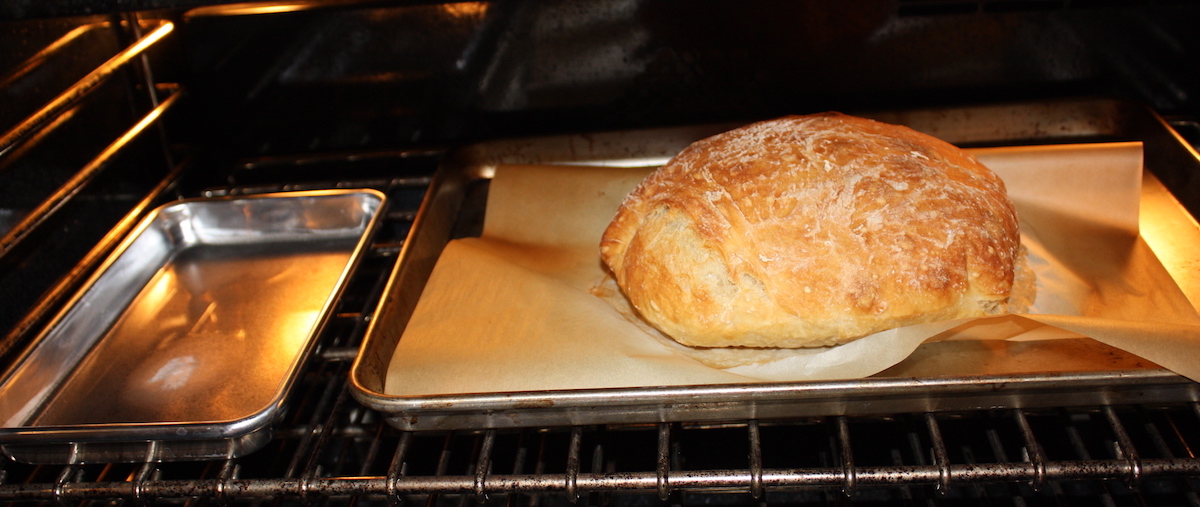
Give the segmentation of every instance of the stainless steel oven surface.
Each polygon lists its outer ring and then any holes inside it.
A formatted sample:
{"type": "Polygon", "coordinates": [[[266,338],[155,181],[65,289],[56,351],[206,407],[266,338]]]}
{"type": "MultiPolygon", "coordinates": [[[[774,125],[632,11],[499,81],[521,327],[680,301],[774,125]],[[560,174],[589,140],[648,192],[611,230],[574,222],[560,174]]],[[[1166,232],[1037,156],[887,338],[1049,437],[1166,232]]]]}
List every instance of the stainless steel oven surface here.
{"type": "MultiPolygon", "coordinates": [[[[1195,505],[1200,478],[1200,387],[1191,379],[1136,355],[1083,338],[1041,344],[946,342],[924,346],[907,360],[873,377],[827,381],[402,395],[385,389],[389,366],[445,245],[481,234],[494,172],[505,163],[653,167],[703,135],[764,118],[836,110],[912,126],[970,150],[1095,143],[1140,147],[1142,236],[1193,307],[1199,304],[1200,74],[1200,4],[1171,1],[1029,0],[873,0],[858,3],[607,0],[527,2],[117,0],[16,1],[0,6],[0,358],[0,499],[17,505],[112,504],[456,505],[1009,504],[1195,505]]],[[[531,371],[491,369],[516,379],[531,371]]]]}

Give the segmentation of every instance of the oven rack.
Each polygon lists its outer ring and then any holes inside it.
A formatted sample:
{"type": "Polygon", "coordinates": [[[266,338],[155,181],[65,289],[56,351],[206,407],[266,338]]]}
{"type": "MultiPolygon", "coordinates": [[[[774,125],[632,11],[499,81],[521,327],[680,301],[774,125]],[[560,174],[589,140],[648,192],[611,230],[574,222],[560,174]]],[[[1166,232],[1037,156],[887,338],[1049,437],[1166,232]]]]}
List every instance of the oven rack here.
{"type": "Polygon", "coordinates": [[[32,468],[6,467],[0,498],[68,503],[96,500],[170,501],[201,499],[232,502],[269,500],[302,504],[417,501],[440,505],[461,501],[531,505],[539,503],[631,504],[635,500],[681,504],[708,503],[717,497],[810,503],[844,496],[847,500],[924,498],[936,502],[988,497],[1021,497],[1051,499],[1101,499],[1112,505],[1136,498],[1138,503],[1159,504],[1162,497],[1193,501],[1198,462],[1191,455],[1177,457],[1172,447],[1191,447],[1177,432],[1176,419],[1195,418],[1195,407],[1124,407],[1054,413],[946,414],[899,414],[881,419],[828,418],[806,421],[751,421],[714,425],[667,424],[633,428],[542,428],[500,432],[492,430],[462,434],[394,431],[347,398],[341,381],[329,382],[319,403],[329,410],[327,420],[283,429],[264,453],[291,450],[272,458],[284,467],[278,476],[241,476],[263,455],[192,467],[187,464],[97,465],[32,468]],[[878,454],[855,446],[879,437],[861,433],[878,430],[892,432],[901,445],[886,447],[895,465],[858,464],[864,454],[878,454]],[[781,459],[766,439],[814,443],[792,468],[765,464],[781,459]],[[691,468],[690,463],[727,458],[709,455],[732,445],[746,447],[742,466],[691,468]],[[1041,442],[1029,427],[1047,418],[1065,423],[1065,442],[1041,442]],[[977,453],[990,450],[955,445],[974,438],[959,434],[963,425],[981,429],[975,439],[987,440],[993,459],[981,461],[977,453]],[[1005,426],[1018,426],[1023,440],[1015,455],[1005,450],[1005,426]],[[1115,440],[1089,443],[1087,433],[1111,431],[1115,440]],[[1048,458],[1051,449],[1068,445],[1076,455],[1048,458]],[[1091,454],[1094,446],[1112,447],[1107,459],[1091,454]],[[1137,420],[1144,427],[1130,435],[1124,419],[1137,420]],[[641,469],[618,470],[625,460],[643,463],[641,469]],[[1147,439],[1149,448],[1140,449],[1130,443],[1136,438],[1147,439]],[[710,450],[711,437],[722,440],[710,450]],[[957,434],[944,437],[948,426],[957,434]]]}
{"type": "Polygon", "coordinates": [[[165,140],[164,123],[187,93],[179,83],[156,82],[149,67],[149,54],[175,31],[175,23],[128,14],[87,18],[0,76],[0,86],[19,115],[0,125],[1,216],[11,217],[11,222],[0,226],[0,289],[11,296],[0,316],[6,334],[0,336],[0,358],[8,362],[33,333],[104,258],[148,210],[170,197],[191,158],[174,150],[165,140]],[[74,135],[85,123],[88,132],[84,139],[74,135]],[[61,273],[63,265],[74,268],[61,273]]]}
{"type": "MultiPolygon", "coordinates": [[[[271,442],[254,454],[224,461],[38,466],[7,461],[0,470],[0,500],[60,505],[120,501],[149,504],[210,503],[311,505],[396,504],[631,505],[763,502],[795,504],[925,502],[937,504],[1006,497],[1032,503],[1103,502],[1107,504],[1195,504],[1200,467],[1194,449],[1200,446],[1200,403],[996,410],[666,424],[550,427],[472,431],[402,431],[388,425],[380,414],[355,402],[346,385],[350,366],[430,178],[421,174],[359,180],[278,184],[247,184],[204,190],[203,195],[228,195],[315,188],[369,187],[388,193],[390,206],[366,256],[356,270],[271,442]]],[[[410,165],[435,165],[439,151],[371,154],[410,165]]],[[[279,159],[242,164],[245,175],[300,162],[279,159]]],[[[359,154],[327,159],[321,163],[350,165],[367,157],[359,154]]]]}

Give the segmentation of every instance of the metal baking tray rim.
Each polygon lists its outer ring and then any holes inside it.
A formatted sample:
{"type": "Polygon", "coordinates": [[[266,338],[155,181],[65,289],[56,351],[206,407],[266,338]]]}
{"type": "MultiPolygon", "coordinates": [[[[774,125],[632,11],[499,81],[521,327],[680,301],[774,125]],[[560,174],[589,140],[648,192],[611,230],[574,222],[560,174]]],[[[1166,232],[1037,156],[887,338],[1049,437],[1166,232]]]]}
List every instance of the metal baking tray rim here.
{"type": "Polygon", "coordinates": [[[1001,409],[1031,409],[1060,406],[1103,406],[1135,400],[1145,404],[1200,401],[1200,385],[1166,370],[1150,369],[1138,371],[1103,371],[1063,374],[962,377],[944,377],[936,379],[864,379],[853,381],[804,382],[617,388],[550,391],[419,396],[400,398],[377,397],[356,389],[353,394],[361,403],[382,413],[388,423],[402,430],[449,430],[528,427],[550,425],[617,425],[683,422],[690,423],[783,419],[830,416],[874,416],[905,412],[935,412],[1001,409]]]}
{"type": "MultiPolygon", "coordinates": [[[[259,430],[275,421],[284,407],[285,402],[280,395],[278,402],[256,413],[243,418],[223,420],[140,423],[117,423],[39,426],[35,427],[20,427],[0,429],[0,445],[34,443],[40,444],[66,442],[76,443],[85,441],[104,442],[125,441],[136,435],[138,441],[159,441],[202,438],[209,439],[227,439],[241,437],[259,430]]],[[[311,353],[309,349],[297,363],[303,364],[311,353]]],[[[290,390],[290,385],[281,390],[281,394],[290,390]]]]}
{"type": "Polygon", "coordinates": [[[1195,384],[1191,380],[1164,369],[1147,369],[974,376],[952,376],[932,378],[870,378],[846,380],[717,384],[502,392],[443,395],[381,396],[359,387],[353,391],[355,398],[370,408],[386,412],[410,410],[495,411],[515,409],[534,410],[548,408],[588,408],[600,403],[619,405],[623,402],[672,404],[721,403],[750,401],[765,402],[797,402],[838,397],[847,398],[903,397],[937,390],[939,394],[965,394],[1006,390],[1057,388],[1108,387],[1195,384]]]}

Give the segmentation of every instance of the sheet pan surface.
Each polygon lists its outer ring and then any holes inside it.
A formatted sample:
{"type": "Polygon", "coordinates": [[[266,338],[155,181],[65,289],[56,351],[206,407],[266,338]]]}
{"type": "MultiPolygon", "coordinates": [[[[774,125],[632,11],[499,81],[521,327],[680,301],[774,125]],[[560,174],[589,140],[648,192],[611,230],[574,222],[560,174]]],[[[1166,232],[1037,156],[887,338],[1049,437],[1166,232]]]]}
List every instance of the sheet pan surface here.
{"type": "Polygon", "coordinates": [[[0,386],[0,445],[18,460],[37,462],[220,458],[245,454],[261,445],[356,259],[360,255],[385,198],[373,189],[287,193],[175,202],[155,210],[121,246],[39,338],[0,386]]]}

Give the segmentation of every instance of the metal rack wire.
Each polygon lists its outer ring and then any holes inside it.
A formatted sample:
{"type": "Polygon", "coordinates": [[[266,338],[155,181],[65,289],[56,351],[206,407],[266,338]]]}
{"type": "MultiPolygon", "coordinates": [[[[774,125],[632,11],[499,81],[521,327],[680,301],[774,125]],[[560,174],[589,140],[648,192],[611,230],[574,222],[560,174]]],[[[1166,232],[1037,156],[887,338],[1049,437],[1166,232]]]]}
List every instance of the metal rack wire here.
{"type": "Polygon", "coordinates": [[[275,158],[244,162],[232,171],[231,186],[201,191],[208,196],[319,188],[369,187],[388,193],[390,204],[367,257],[360,263],[320,339],[319,347],[269,445],[249,456],[214,462],[122,463],[52,466],[5,462],[0,470],[0,500],[58,505],[121,501],[139,504],[387,504],[421,502],[426,504],[601,505],[776,503],[803,505],[838,503],[961,503],[1010,498],[1014,503],[1195,504],[1200,465],[1194,450],[1200,442],[1200,403],[1160,406],[1104,406],[1085,408],[1022,409],[668,424],[554,427],[474,431],[401,431],[389,426],[379,414],[357,403],[347,392],[347,374],[442,152],[430,150],[275,158]],[[310,174],[358,174],[363,161],[395,168],[394,174],[332,181],[295,179],[273,184],[277,173],[296,177],[299,167],[320,166],[310,174]]]}
{"type": "MultiPolygon", "coordinates": [[[[429,178],[423,175],[379,179],[309,183],[305,186],[372,186],[395,197],[369,255],[357,269],[320,346],[272,440],[264,449],[240,459],[202,462],[36,466],[5,462],[0,500],[61,504],[121,501],[142,503],[343,504],[421,502],[431,506],[470,503],[529,505],[592,504],[623,505],[763,502],[805,505],[849,501],[865,503],[957,503],[989,498],[1019,499],[1023,502],[1195,503],[1200,466],[1193,449],[1200,443],[1200,404],[1041,409],[1003,409],[954,413],[909,413],[875,416],[611,426],[552,427],[461,432],[404,432],[388,426],[378,414],[356,403],[346,389],[347,372],[429,178]]],[[[240,186],[208,191],[208,195],[286,190],[291,184],[240,186]]],[[[433,163],[438,154],[428,152],[421,163],[433,163]]]]}
{"type": "Polygon", "coordinates": [[[337,374],[343,361],[334,359],[318,367],[328,382],[312,386],[311,413],[282,428],[268,449],[247,458],[222,462],[34,467],[7,466],[0,497],[10,500],[36,500],[60,503],[114,499],[153,502],[205,499],[226,502],[341,503],[415,501],[436,505],[465,501],[495,503],[707,503],[729,499],[816,503],[833,499],[958,501],[974,498],[1100,499],[1113,505],[1132,499],[1153,505],[1165,498],[1175,503],[1193,502],[1197,461],[1187,453],[1194,436],[1177,431],[1196,417],[1195,407],[1129,407],[1032,413],[1017,411],[982,414],[903,414],[881,419],[831,418],[807,421],[749,421],[719,425],[667,425],[625,428],[549,428],[464,433],[400,433],[348,399],[337,374]],[[1061,441],[1047,441],[1035,433],[1062,432],[1061,441]],[[873,448],[865,442],[891,441],[873,448]]]}

